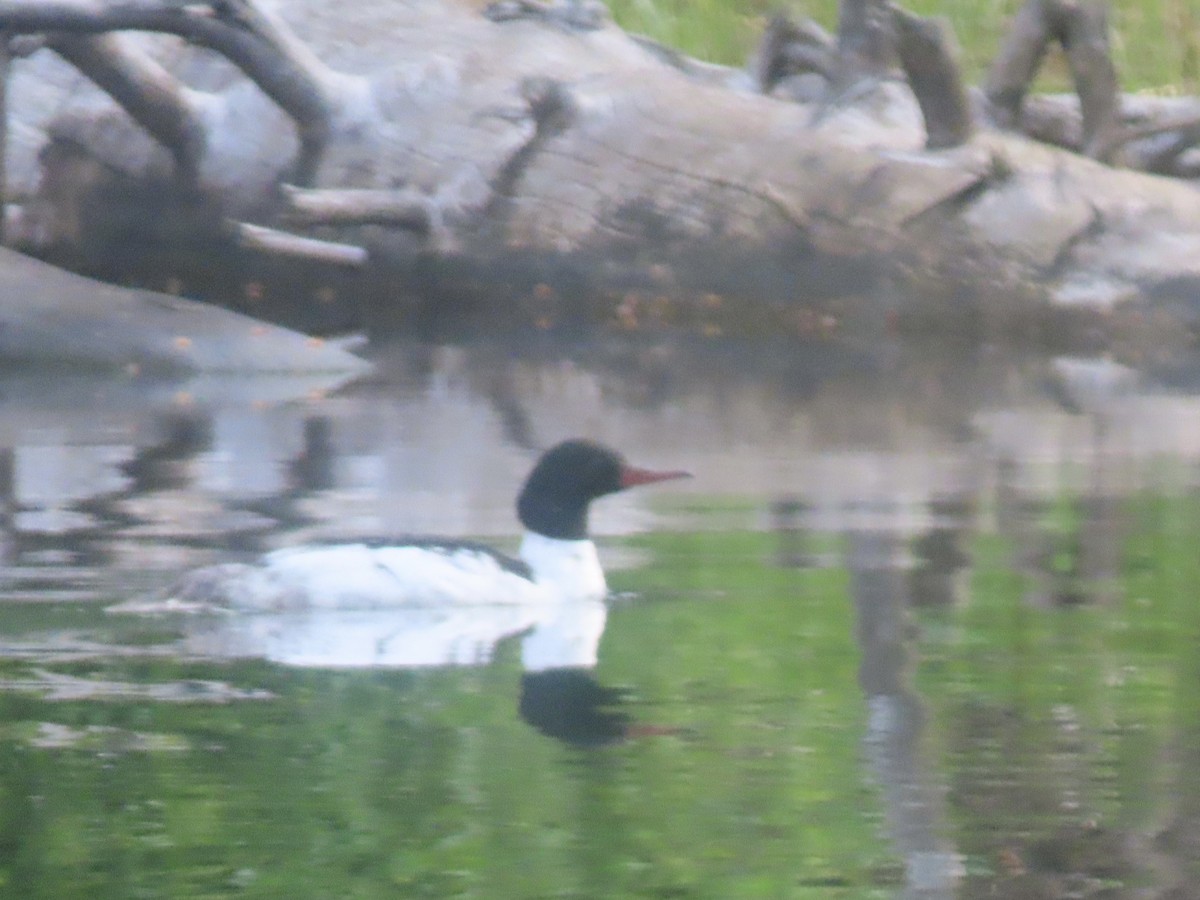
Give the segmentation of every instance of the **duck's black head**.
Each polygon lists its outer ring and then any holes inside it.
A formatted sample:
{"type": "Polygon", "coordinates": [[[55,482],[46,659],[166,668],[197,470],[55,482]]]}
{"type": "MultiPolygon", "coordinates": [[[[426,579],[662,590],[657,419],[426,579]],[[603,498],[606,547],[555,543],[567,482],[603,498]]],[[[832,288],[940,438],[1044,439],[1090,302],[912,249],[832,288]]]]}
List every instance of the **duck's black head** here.
{"type": "Polygon", "coordinates": [[[570,440],[559,444],[543,454],[524,484],[517,503],[518,518],[527,529],[547,537],[570,540],[585,539],[588,535],[588,511],[590,502],[599,497],[637,485],[689,476],[687,472],[675,471],[656,472],[629,466],[617,452],[587,440],[570,440]]]}

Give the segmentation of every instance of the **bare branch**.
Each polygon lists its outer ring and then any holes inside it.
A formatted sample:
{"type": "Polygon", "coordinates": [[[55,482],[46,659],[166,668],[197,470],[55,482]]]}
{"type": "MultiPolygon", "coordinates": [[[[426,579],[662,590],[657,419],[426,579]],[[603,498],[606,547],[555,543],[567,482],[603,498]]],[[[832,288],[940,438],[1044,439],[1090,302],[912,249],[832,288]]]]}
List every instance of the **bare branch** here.
{"type": "MultiPolygon", "coordinates": [[[[1181,157],[1200,143],[1200,102],[1190,98],[1137,96],[1123,97],[1120,127],[1111,149],[1126,167],[1181,178],[1195,177],[1190,166],[1181,161],[1181,157]]],[[[1024,102],[1021,118],[1021,130],[1036,140],[1081,153],[1084,140],[1080,104],[1074,95],[1033,95],[1024,102]]]]}
{"type": "Polygon", "coordinates": [[[816,73],[828,79],[834,68],[834,43],[832,37],[810,20],[794,22],[780,11],[771,18],[754,54],[747,67],[758,89],[764,93],[770,93],[777,83],[787,77],[808,72],[816,73]]]}
{"type": "Polygon", "coordinates": [[[918,17],[897,7],[895,11],[900,61],[919,104],[925,121],[928,149],[940,149],[959,146],[969,140],[973,130],[971,109],[958,60],[958,51],[948,24],[943,21],[918,17]]]}
{"type": "Polygon", "coordinates": [[[1002,128],[1015,128],[1020,121],[1022,104],[1054,38],[1044,3],[1040,0],[1032,0],[1023,5],[1016,13],[1002,45],[985,79],[984,94],[989,104],[993,120],[1002,128]]]}
{"type": "Polygon", "coordinates": [[[286,256],[342,266],[357,267],[365,264],[369,257],[367,250],[360,246],[314,239],[262,226],[245,223],[233,223],[239,246],[281,256],[286,256]]]}
{"type": "Polygon", "coordinates": [[[360,225],[376,224],[403,228],[424,233],[430,230],[432,217],[430,200],[425,195],[409,190],[375,190],[361,189],[313,190],[284,186],[283,190],[289,205],[287,218],[301,224],[360,225]]]}
{"type": "Polygon", "coordinates": [[[89,34],[117,30],[137,30],[172,33],[222,54],[237,66],[296,122],[302,148],[296,181],[310,181],[331,130],[331,121],[343,77],[323,64],[278,21],[265,15],[247,0],[223,0],[211,3],[188,3],[181,0],[121,0],[120,4],[97,0],[0,0],[0,29],[19,34],[61,31],[89,34]]]}
{"type": "Polygon", "coordinates": [[[1083,120],[1084,154],[1108,162],[1119,141],[1120,130],[1118,84],[1109,46],[1107,6],[1102,2],[1060,3],[1057,10],[1061,23],[1059,36],[1067,56],[1076,91],[1080,98],[1083,120]]]}
{"type": "Polygon", "coordinates": [[[189,93],[163,68],[143,54],[132,51],[121,35],[77,36],[59,32],[49,36],[49,47],[77,68],[112,97],[152,136],[173,154],[179,175],[188,180],[195,180],[206,141],[206,132],[189,93]]]}
{"type": "Polygon", "coordinates": [[[1200,144],[1200,117],[1194,116],[1190,118],[1162,121],[1133,128],[1126,128],[1121,135],[1122,157],[1127,165],[1146,171],[1183,177],[1193,177],[1179,172],[1178,161],[1183,154],[1200,144]]]}
{"type": "Polygon", "coordinates": [[[1028,0],[1017,13],[1004,43],[986,79],[984,90],[994,122],[1001,127],[1017,127],[1021,122],[1022,104],[1052,40],[1060,43],[1066,53],[1082,112],[1082,152],[1095,159],[1108,160],[1121,143],[1118,85],[1108,42],[1107,4],[1099,0],[1028,0]]]}
{"type": "Polygon", "coordinates": [[[1019,124],[1021,132],[1037,141],[1080,153],[1083,144],[1081,115],[1077,98],[1073,95],[1039,95],[1026,98],[1020,111],[1019,124]]]}
{"type": "Polygon", "coordinates": [[[839,0],[838,49],[841,71],[839,90],[866,75],[882,76],[892,69],[896,60],[894,21],[889,0],[839,0]]]}

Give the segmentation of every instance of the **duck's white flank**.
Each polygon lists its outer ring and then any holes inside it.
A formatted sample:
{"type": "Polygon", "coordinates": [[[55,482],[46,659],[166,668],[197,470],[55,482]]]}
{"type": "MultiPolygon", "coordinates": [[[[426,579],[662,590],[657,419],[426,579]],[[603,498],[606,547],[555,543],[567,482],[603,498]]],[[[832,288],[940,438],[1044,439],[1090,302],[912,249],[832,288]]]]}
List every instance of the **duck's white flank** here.
{"type": "Polygon", "coordinates": [[[303,546],[273,551],[254,564],[213,566],[190,573],[175,589],[173,599],[193,604],[264,612],[310,610],[367,610],[401,606],[472,605],[505,605],[600,599],[606,594],[606,584],[594,544],[589,540],[558,540],[528,532],[520,547],[520,560],[530,568],[528,576],[509,561],[484,549],[467,546],[408,545],[374,546],[359,543],[324,546],[303,546]]]}

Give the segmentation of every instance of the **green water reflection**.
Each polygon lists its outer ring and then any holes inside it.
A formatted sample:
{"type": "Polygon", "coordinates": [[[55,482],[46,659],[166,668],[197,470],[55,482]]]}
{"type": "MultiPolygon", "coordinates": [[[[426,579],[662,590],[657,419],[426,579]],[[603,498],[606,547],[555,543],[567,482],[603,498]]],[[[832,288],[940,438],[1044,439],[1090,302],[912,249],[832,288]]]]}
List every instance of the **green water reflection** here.
{"type": "MultiPolygon", "coordinates": [[[[521,714],[523,679],[516,642],[505,643],[487,667],[404,671],[306,671],[258,662],[187,661],[171,655],[9,659],[2,671],[11,689],[0,694],[0,893],[15,897],[951,897],[1126,896],[1186,887],[1196,876],[1200,784],[1193,774],[1200,745],[1198,562],[1200,503],[1186,496],[1137,495],[1108,508],[1119,524],[1113,572],[1082,571],[1078,537],[1091,521],[1068,501],[1025,512],[1027,528],[1057,549],[1034,565],[1023,540],[1007,534],[951,534],[956,564],[937,571],[962,583],[959,593],[929,591],[928,548],[867,530],[837,536],[713,529],[626,537],[645,564],[612,575],[617,594],[592,680],[619,735],[591,747],[550,736],[521,714]],[[183,694],[167,699],[109,696],[51,701],[35,688],[47,674],[124,685],[183,684],[183,694]]],[[[149,649],[171,634],[145,626],[137,639],[83,606],[59,611],[62,629],[149,649]]],[[[7,635],[33,628],[29,611],[2,609],[7,635]]]]}
{"type": "Polygon", "coordinates": [[[1044,359],[981,349],[958,359],[909,348],[694,346],[603,341],[585,346],[404,346],[382,361],[378,380],[326,393],[287,383],[173,386],[79,381],[42,392],[27,378],[0,389],[0,897],[989,898],[1192,896],[1200,877],[1200,730],[1198,422],[1194,367],[1134,371],[1106,360],[1044,359]],[[326,670],[285,665],[313,649],[259,640],[284,634],[280,623],[109,615],[104,607],[141,598],[194,566],[243,558],[275,547],[368,534],[433,533],[514,546],[513,491],[541,446],[581,433],[606,441],[639,463],[694,471],[687,485],[602,500],[592,518],[614,594],[606,617],[589,613],[599,651],[595,670],[523,671],[521,629],[545,623],[536,618],[477,625],[439,645],[417,628],[446,624],[434,614],[385,623],[429,652],[409,669],[326,670]]]}

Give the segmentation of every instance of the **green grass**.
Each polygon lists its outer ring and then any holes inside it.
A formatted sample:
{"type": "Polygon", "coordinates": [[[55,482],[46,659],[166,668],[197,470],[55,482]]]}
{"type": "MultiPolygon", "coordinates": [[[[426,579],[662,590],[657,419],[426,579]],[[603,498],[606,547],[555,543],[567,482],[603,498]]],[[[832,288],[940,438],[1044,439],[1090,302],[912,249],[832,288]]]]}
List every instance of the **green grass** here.
{"type": "Polygon", "coordinates": [[[609,7],[615,20],[627,30],[643,34],[702,59],[733,65],[743,64],[762,32],[773,5],[769,0],[608,0],[609,7]]]}
{"type": "MultiPolygon", "coordinates": [[[[745,63],[774,8],[785,8],[795,17],[808,16],[832,31],[837,27],[837,0],[813,0],[803,3],[762,0],[608,0],[615,19],[627,30],[642,33],[700,58],[733,65],[745,63]]],[[[1121,0],[1112,7],[1112,48],[1122,85],[1127,90],[1190,93],[1200,92],[1200,10],[1194,0],[1121,0]]],[[[951,22],[962,49],[965,65],[971,79],[978,80],[992,58],[1021,0],[907,0],[904,7],[918,14],[945,17],[951,22]]],[[[1063,89],[1070,83],[1059,54],[1053,54],[1049,60],[1041,84],[1046,89],[1063,89]]]]}

